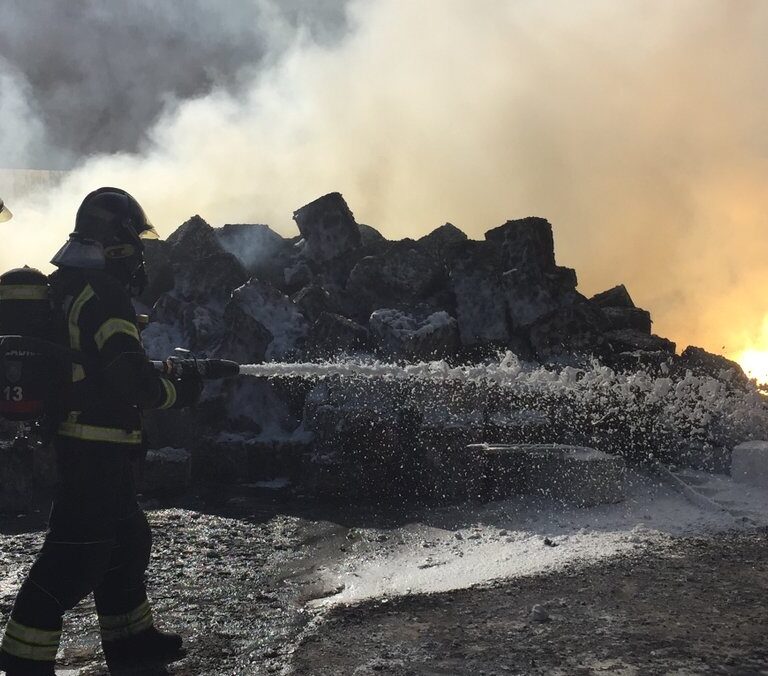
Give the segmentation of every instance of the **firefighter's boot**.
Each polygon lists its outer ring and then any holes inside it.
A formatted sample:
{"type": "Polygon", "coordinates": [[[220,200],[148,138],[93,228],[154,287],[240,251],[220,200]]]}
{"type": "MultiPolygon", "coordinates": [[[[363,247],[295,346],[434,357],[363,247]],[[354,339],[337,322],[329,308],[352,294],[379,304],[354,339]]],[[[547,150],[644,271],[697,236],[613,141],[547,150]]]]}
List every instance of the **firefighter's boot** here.
{"type": "Polygon", "coordinates": [[[127,665],[149,663],[168,663],[182,658],[185,654],[182,644],[182,638],[179,634],[162,632],[153,626],[139,633],[119,639],[103,641],[103,650],[108,664],[127,665]]]}
{"type": "MultiPolygon", "coordinates": [[[[4,672],[9,676],[55,676],[54,663],[61,636],[61,629],[43,629],[30,626],[29,619],[25,625],[12,615],[7,625],[0,649],[0,672],[4,672]]],[[[51,616],[46,624],[50,627],[54,625],[57,618],[51,616]]],[[[23,599],[24,594],[20,593],[18,597],[23,599]]],[[[29,588],[22,587],[22,591],[29,588]]],[[[29,594],[25,595],[29,601],[29,594]]],[[[17,597],[17,607],[19,602],[17,597]]]]}
{"type": "Polygon", "coordinates": [[[0,673],[4,673],[8,676],[55,676],[54,665],[54,661],[39,661],[17,657],[4,651],[0,651],[0,673]]]}

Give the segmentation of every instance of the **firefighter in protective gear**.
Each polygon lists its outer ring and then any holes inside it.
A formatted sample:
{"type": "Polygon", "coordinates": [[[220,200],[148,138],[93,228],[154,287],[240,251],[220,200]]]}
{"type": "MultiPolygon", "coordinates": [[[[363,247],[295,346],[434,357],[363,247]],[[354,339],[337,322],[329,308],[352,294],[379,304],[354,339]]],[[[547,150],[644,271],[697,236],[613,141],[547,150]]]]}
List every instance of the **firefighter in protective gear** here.
{"type": "Polygon", "coordinates": [[[0,196],[0,223],[10,220],[12,218],[12,214],[9,209],[5,205],[3,200],[0,196]]]}
{"type": "Polygon", "coordinates": [[[144,449],[140,410],[149,408],[168,409],[195,403],[203,386],[193,374],[177,379],[161,376],[151,365],[142,347],[130,296],[140,293],[145,281],[142,239],[157,236],[136,200],[118,188],[100,188],[86,197],[77,213],[74,233],[52,261],[58,268],[51,280],[54,297],[60,300],[63,310],[62,343],[84,355],[83,364],[72,363],[71,387],[54,437],[59,477],[45,542],[18,594],[0,649],[0,668],[9,675],[52,674],[62,628],[62,615],[93,591],[107,664],[174,660],[182,655],[180,636],[156,630],[143,578],[150,558],[151,535],[147,520],[135,497],[133,465],[144,449]]]}

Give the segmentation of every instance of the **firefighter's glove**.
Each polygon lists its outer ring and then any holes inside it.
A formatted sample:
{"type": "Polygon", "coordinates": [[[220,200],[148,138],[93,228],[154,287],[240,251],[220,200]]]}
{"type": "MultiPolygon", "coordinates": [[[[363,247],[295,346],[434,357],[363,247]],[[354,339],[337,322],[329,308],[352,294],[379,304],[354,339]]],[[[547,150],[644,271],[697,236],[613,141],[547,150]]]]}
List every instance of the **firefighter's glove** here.
{"type": "Polygon", "coordinates": [[[174,385],[176,389],[176,402],[175,407],[179,408],[193,406],[199,401],[203,388],[203,381],[200,375],[194,371],[190,370],[185,372],[174,380],[174,385]]]}

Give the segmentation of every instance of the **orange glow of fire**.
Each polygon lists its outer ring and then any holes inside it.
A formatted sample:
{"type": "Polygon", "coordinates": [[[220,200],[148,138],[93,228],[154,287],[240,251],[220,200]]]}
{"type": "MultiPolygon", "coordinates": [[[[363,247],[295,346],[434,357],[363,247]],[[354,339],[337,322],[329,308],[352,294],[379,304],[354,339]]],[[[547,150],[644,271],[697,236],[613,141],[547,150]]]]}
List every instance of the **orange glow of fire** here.
{"type": "Polygon", "coordinates": [[[758,384],[768,384],[768,350],[749,349],[744,351],[737,357],[736,361],[741,365],[745,372],[750,378],[754,378],[758,384]]]}

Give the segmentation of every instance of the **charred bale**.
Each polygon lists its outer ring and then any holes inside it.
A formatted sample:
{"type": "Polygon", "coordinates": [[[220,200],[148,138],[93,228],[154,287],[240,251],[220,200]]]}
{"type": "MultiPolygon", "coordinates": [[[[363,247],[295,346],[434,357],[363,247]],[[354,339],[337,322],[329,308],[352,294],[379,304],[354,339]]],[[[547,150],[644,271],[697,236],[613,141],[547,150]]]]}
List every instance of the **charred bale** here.
{"type": "Polygon", "coordinates": [[[229,305],[239,306],[243,312],[259,322],[273,337],[267,349],[265,357],[269,359],[285,357],[298,349],[306,336],[309,325],[297,306],[284,294],[269,283],[253,278],[233,292],[229,305]]]}
{"type": "Polygon", "coordinates": [[[605,339],[615,352],[631,352],[635,351],[652,352],[663,352],[673,355],[675,354],[676,346],[674,342],[664,338],[633,329],[616,329],[605,332],[605,339]]]}
{"type": "Polygon", "coordinates": [[[530,328],[530,342],[536,356],[540,361],[548,361],[576,354],[599,354],[603,351],[605,342],[603,335],[607,327],[607,321],[599,309],[585,301],[560,307],[548,315],[537,320],[530,328]]]}
{"type": "Polygon", "coordinates": [[[375,311],[370,318],[370,330],[376,345],[377,352],[388,357],[397,357],[418,360],[437,359],[455,355],[459,349],[460,341],[457,321],[446,312],[441,311],[422,318],[393,309],[381,309],[375,311]]]}
{"type": "Polygon", "coordinates": [[[294,293],[313,282],[314,274],[310,267],[304,260],[300,259],[294,259],[283,269],[282,284],[274,285],[290,294],[294,293]]]}
{"type": "Polygon", "coordinates": [[[500,270],[501,263],[499,249],[489,242],[468,240],[450,245],[446,251],[447,264],[449,272],[450,286],[455,298],[456,314],[461,341],[464,346],[471,347],[494,344],[507,346],[510,336],[500,270]]]}
{"type": "Polygon", "coordinates": [[[651,334],[651,328],[652,324],[650,312],[641,308],[608,306],[602,308],[603,313],[607,319],[611,330],[618,330],[629,329],[641,332],[647,335],[651,334]]]}
{"type": "Polygon", "coordinates": [[[164,294],[154,306],[151,316],[151,324],[142,332],[142,340],[147,353],[153,358],[159,359],[169,356],[177,346],[197,351],[209,352],[219,343],[224,329],[222,311],[196,302],[182,300],[170,294],[164,294]]]}
{"type": "Polygon", "coordinates": [[[190,261],[225,253],[216,236],[213,228],[197,214],[183,224],[166,239],[170,248],[169,253],[171,260],[175,263],[183,265],[190,261]]]}
{"type": "Polygon", "coordinates": [[[428,301],[430,296],[441,286],[442,269],[438,262],[424,252],[410,239],[394,243],[384,254],[377,256],[367,256],[358,261],[350,273],[346,288],[352,304],[351,309],[356,319],[367,320],[373,310],[385,307],[407,308],[428,301]]]}
{"type": "Polygon", "coordinates": [[[554,245],[551,224],[543,218],[530,217],[510,221],[485,233],[486,241],[498,249],[503,272],[502,287],[512,329],[517,332],[524,330],[564,305],[571,305],[582,300],[575,290],[577,283],[575,270],[555,265],[554,245]]]}
{"type": "Polygon", "coordinates": [[[445,223],[418,240],[417,243],[422,250],[436,259],[440,261],[444,261],[446,252],[451,245],[459,242],[463,242],[467,240],[467,235],[451,223],[445,223]]]}
{"type": "Polygon", "coordinates": [[[750,380],[738,363],[720,355],[714,354],[696,346],[688,346],[682,353],[677,363],[677,367],[682,370],[689,370],[698,375],[709,376],[721,380],[729,381],[735,385],[746,386],[750,380]]]}
{"type": "Polygon", "coordinates": [[[234,290],[245,283],[248,278],[248,274],[237,259],[231,254],[223,252],[196,259],[192,259],[183,264],[176,264],[175,285],[172,294],[180,299],[201,304],[207,304],[222,309],[234,290]]]}
{"type": "Polygon", "coordinates": [[[307,344],[308,350],[315,355],[330,356],[365,351],[369,346],[369,330],[354,321],[340,315],[328,312],[322,312],[314,323],[309,333],[307,344]]]}
{"type": "Polygon", "coordinates": [[[321,197],[295,211],[293,217],[305,243],[303,253],[309,259],[319,263],[333,259],[361,246],[361,235],[352,213],[341,194],[335,191],[321,197]]]}
{"type": "Polygon", "coordinates": [[[322,286],[315,284],[310,284],[303,288],[291,297],[292,302],[299,308],[302,313],[309,321],[313,323],[324,313],[330,313],[339,314],[340,307],[330,292],[322,286]]]}
{"type": "Polygon", "coordinates": [[[560,304],[559,300],[547,283],[546,277],[538,270],[516,268],[504,272],[502,276],[502,287],[512,325],[515,330],[526,328],[538,320],[557,309],[560,304]]]}
{"type": "Polygon", "coordinates": [[[213,351],[213,356],[236,361],[241,364],[259,363],[264,361],[268,347],[273,342],[273,336],[265,326],[246,311],[242,304],[235,302],[229,302],[225,308],[223,318],[224,331],[222,337],[213,351]]]}
{"type": "Polygon", "coordinates": [[[364,224],[358,224],[360,235],[361,246],[372,254],[381,252],[388,247],[389,243],[387,239],[374,227],[364,224]]]}
{"type": "Polygon", "coordinates": [[[532,269],[544,272],[552,271],[555,267],[554,244],[551,224],[545,219],[537,217],[529,217],[521,219],[508,221],[504,224],[485,233],[485,240],[500,249],[501,261],[504,270],[519,269],[532,269]]]}
{"type": "Polygon", "coordinates": [[[628,291],[625,286],[621,284],[593,296],[590,301],[602,308],[609,307],[636,308],[628,291]]]}

